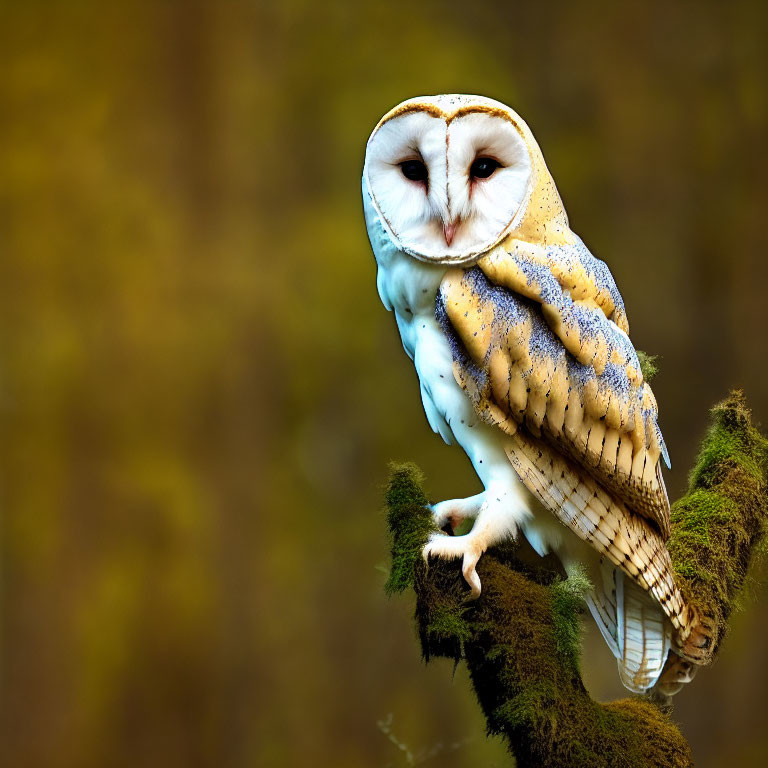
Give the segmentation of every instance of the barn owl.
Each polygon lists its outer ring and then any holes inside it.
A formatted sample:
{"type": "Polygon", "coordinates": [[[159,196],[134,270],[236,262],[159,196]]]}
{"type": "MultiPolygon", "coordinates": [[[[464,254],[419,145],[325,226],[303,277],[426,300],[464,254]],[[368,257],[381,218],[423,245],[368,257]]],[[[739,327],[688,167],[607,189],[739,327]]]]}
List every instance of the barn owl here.
{"type": "Polygon", "coordinates": [[[568,572],[586,569],[592,583],[587,605],[618,664],[621,681],[632,691],[674,693],[711,654],[711,630],[705,618],[685,600],[677,586],[665,542],[669,534],[669,503],[660,468],[670,461],[657,420],[657,405],[630,338],[624,303],[606,264],[595,258],[569,226],[567,215],[538,145],[526,123],[506,105],[480,96],[445,95],[407,100],[382,117],[368,140],[363,175],[363,204],[368,234],[377,264],[377,288],[384,306],[394,314],[404,348],[416,367],[426,420],[445,442],[462,446],[485,490],[471,498],[445,500],[432,506],[437,529],[456,528],[464,519],[473,518],[472,530],[463,535],[432,534],[424,550],[424,557],[459,558],[473,598],[482,592],[476,565],[486,548],[522,533],[539,554],[556,553],[568,572]]]}

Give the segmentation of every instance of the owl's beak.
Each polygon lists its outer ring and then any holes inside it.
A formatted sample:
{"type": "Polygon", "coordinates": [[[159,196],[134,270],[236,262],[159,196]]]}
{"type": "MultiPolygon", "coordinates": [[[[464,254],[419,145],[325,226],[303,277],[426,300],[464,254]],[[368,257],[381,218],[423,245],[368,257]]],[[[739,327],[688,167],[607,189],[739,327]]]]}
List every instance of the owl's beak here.
{"type": "Polygon", "coordinates": [[[444,238],[447,245],[450,246],[454,238],[455,234],[458,224],[455,220],[451,222],[443,223],[444,238]]]}

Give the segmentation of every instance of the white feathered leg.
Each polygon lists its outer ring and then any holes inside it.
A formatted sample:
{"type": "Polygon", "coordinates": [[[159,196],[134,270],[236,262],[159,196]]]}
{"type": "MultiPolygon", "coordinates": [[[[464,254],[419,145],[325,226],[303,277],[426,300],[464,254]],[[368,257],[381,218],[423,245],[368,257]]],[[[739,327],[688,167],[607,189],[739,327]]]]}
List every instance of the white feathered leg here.
{"type": "Polygon", "coordinates": [[[465,519],[473,519],[477,517],[485,500],[485,493],[480,493],[467,498],[446,500],[435,504],[431,506],[435,525],[440,529],[444,528],[449,523],[454,531],[465,519]]]}

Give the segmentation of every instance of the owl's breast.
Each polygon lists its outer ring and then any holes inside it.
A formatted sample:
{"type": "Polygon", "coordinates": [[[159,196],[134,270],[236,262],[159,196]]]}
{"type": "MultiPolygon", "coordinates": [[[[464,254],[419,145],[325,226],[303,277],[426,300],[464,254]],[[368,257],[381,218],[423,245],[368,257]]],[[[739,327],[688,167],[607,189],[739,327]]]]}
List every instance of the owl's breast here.
{"type": "Polygon", "coordinates": [[[453,372],[453,353],[447,335],[436,318],[436,301],[440,283],[447,269],[445,265],[427,264],[416,260],[401,251],[394,249],[384,253],[380,250],[376,253],[378,266],[377,285],[383,304],[394,312],[404,349],[414,363],[419,379],[423,405],[430,427],[448,443],[456,442],[455,426],[477,422],[473,405],[456,381],[453,372]]]}

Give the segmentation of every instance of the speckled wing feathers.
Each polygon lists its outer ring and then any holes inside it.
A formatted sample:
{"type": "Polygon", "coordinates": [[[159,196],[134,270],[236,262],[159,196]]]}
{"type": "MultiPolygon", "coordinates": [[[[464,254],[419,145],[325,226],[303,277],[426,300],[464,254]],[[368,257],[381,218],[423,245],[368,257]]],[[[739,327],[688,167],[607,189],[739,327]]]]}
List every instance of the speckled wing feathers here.
{"type": "Polygon", "coordinates": [[[511,439],[506,453],[524,484],[553,514],[657,600],[675,630],[675,650],[690,660],[700,662],[708,657],[708,645],[697,631],[699,619],[685,602],[675,582],[669,553],[658,532],[642,517],[633,513],[607,493],[595,479],[544,443],[520,430],[511,439]]]}
{"type": "MultiPolygon", "coordinates": [[[[623,300],[605,263],[595,258],[578,238],[574,237],[574,243],[550,248],[513,239],[503,247],[496,248],[477,262],[482,271],[493,282],[550,307],[563,319],[574,306],[599,310],[625,333],[630,333],[623,300]]],[[[572,322],[566,324],[574,335],[573,344],[568,343],[567,334],[559,334],[571,353],[586,364],[593,361],[597,347],[582,347],[579,342],[587,342],[587,338],[580,338],[579,325],[572,322]],[[581,359],[590,350],[593,355],[581,359]]]]}
{"type": "MultiPolygon", "coordinates": [[[[643,380],[635,350],[620,326],[628,327],[621,298],[598,268],[579,272],[574,254],[574,271],[536,262],[521,249],[502,270],[501,258],[486,257],[475,268],[450,270],[443,278],[435,312],[452,346],[455,376],[485,421],[499,426],[510,438],[506,452],[522,481],[544,506],[655,599],[672,622],[675,650],[686,658],[701,663],[709,654],[708,632],[676,586],[665,541],[669,532],[669,504],[658,460],[667,453],[656,421],[657,407],[649,386],[643,380]],[[578,279],[569,283],[566,276],[577,272],[578,279]]],[[[636,684],[640,685],[648,669],[638,669],[636,684]]]]}
{"type": "Polygon", "coordinates": [[[590,472],[604,486],[636,512],[653,520],[665,538],[669,533],[669,504],[659,465],[660,456],[666,458],[666,449],[657,422],[657,405],[649,385],[643,381],[637,354],[622,327],[628,328],[622,300],[606,268],[582,246],[567,246],[556,249],[566,257],[555,259],[526,245],[509,251],[498,249],[469,270],[450,270],[442,282],[437,309],[457,342],[458,379],[474,393],[475,404],[486,418],[512,433],[522,424],[534,435],[552,444],[590,472]]]}

